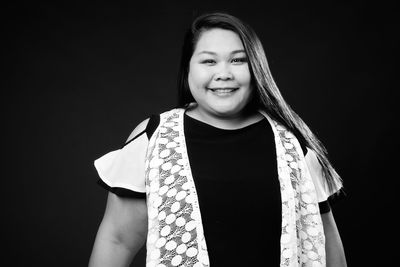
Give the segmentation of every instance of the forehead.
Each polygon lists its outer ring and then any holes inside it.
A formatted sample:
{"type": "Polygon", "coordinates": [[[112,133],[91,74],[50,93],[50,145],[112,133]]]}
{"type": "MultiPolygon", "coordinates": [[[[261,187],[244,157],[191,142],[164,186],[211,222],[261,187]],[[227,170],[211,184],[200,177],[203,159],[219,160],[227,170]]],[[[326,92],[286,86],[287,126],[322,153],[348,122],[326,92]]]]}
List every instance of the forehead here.
{"type": "Polygon", "coordinates": [[[244,49],[242,42],[238,34],[232,31],[223,29],[212,29],[202,32],[197,42],[196,47],[194,53],[199,52],[204,50],[208,51],[212,51],[217,53],[220,52],[227,52],[231,51],[244,49]]]}

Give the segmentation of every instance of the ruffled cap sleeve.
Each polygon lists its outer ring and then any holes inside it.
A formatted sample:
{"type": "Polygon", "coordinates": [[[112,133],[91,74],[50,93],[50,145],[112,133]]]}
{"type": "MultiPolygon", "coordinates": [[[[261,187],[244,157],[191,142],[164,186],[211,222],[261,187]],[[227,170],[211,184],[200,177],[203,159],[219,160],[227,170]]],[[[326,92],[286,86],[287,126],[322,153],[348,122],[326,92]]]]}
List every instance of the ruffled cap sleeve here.
{"type": "Polygon", "coordinates": [[[145,193],[145,159],[148,142],[148,136],[143,132],[124,145],[123,148],[110,152],[95,160],[94,165],[102,182],[110,188],[121,188],[140,193],[145,193]]]}
{"type": "Polygon", "coordinates": [[[308,168],[314,184],[316,191],[318,202],[322,202],[325,201],[331,196],[337,192],[341,189],[341,185],[336,185],[333,190],[333,192],[330,192],[327,181],[326,180],[324,176],[321,164],[320,164],[316,155],[314,151],[310,149],[307,150],[306,158],[307,166],[308,168]]]}

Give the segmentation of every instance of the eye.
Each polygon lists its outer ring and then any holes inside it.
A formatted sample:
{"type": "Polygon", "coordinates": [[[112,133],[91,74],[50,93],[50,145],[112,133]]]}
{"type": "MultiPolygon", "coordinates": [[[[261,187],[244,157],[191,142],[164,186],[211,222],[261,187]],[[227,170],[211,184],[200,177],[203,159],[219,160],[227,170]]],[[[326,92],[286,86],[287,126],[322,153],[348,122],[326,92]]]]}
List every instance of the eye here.
{"type": "Polygon", "coordinates": [[[240,63],[238,64],[243,63],[247,62],[247,58],[245,57],[239,57],[241,58],[236,58],[232,59],[232,62],[235,63],[240,63]]]}
{"type": "Polygon", "coordinates": [[[211,59],[206,59],[202,61],[201,62],[201,63],[206,64],[214,64],[215,62],[215,60],[211,59]]]}

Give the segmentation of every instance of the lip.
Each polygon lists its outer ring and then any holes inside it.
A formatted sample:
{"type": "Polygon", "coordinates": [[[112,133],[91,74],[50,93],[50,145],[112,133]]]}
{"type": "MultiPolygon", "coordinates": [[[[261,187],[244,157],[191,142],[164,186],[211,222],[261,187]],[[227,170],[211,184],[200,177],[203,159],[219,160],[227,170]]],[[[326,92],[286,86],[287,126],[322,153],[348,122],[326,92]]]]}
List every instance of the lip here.
{"type": "Polygon", "coordinates": [[[238,87],[217,87],[213,88],[207,88],[213,91],[220,90],[235,90],[240,88],[238,87]]]}

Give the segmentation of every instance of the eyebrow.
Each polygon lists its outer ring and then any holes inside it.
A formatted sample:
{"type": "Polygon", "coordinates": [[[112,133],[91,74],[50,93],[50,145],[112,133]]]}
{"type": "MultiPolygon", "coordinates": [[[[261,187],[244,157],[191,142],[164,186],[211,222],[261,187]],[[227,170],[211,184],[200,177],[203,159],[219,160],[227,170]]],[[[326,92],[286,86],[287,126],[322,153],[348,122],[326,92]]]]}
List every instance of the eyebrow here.
{"type": "MultiPolygon", "coordinates": [[[[210,51],[200,51],[202,52],[198,52],[197,55],[204,54],[202,53],[207,54],[216,55],[217,53],[210,51]]],[[[245,50],[241,49],[242,50],[235,50],[230,53],[231,54],[241,53],[241,52],[245,53],[245,50]]]]}

